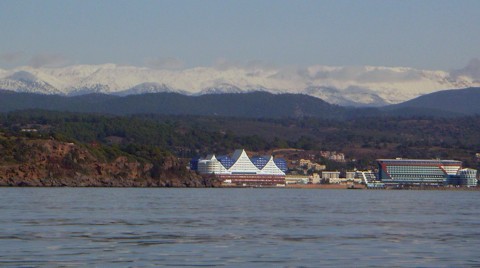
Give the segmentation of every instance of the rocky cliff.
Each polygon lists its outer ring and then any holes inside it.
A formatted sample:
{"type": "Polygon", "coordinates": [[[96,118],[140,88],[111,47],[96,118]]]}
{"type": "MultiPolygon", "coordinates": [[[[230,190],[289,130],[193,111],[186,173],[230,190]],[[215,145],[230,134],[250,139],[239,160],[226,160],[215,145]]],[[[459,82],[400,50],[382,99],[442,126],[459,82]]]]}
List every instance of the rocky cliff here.
{"type": "Polygon", "coordinates": [[[138,160],[132,157],[124,156],[118,156],[111,160],[102,159],[86,146],[53,140],[37,139],[31,139],[23,137],[6,137],[0,135],[0,186],[60,186],[83,187],[213,187],[221,185],[213,178],[203,178],[185,169],[175,157],[169,155],[159,163],[155,164],[138,160]]]}

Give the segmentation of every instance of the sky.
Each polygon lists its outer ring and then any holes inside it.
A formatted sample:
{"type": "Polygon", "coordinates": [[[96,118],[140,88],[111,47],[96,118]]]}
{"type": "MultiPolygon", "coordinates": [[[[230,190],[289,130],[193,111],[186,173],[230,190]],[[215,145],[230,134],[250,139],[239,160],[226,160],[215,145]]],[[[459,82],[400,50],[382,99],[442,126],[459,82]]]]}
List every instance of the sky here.
{"type": "Polygon", "coordinates": [[[109,63],[165,69],[179,69],[227,64],[259,64],[281,66],[304,66],[317,65],[350,66],[366,65],[381,66],[400,66],[436,70],[449,70],[460,69],[473,59],[480,59],[480,1],[476,0],[411,0],[354,0],[309,1],[297,0],[230,0],[173,0],[169,1],[121,0],[86,1],[81,0],[1,0],[0,5],[0,68],[12,68],[25,65],[36,67],[47,66],[51,67],[78,64],[100,64],[109,63]]]}

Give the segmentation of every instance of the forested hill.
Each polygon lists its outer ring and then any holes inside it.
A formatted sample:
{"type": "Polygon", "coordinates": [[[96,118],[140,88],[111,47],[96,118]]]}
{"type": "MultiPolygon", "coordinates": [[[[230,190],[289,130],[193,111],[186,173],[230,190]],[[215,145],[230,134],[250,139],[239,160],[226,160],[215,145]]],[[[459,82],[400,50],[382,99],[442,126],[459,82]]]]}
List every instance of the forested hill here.
{"type": "MultiPolygon", "coordinates": [[[[316,151],[322,150],[342,152],[350,159],[357,159],[354,163],[357,169],[367,168],[367,164],[378,158],[433,158],[456,159],[464,161],[467,167],[477,167],[480,161],[475,155],[480,152],[480,142],[478,138],[480,131],[480,116],[451,118],[415,117],[408,118],[394,117],[368,117],[360,119],[330,120],[316,118],[266,119],[255,119],[212,116],[161,116],[157,115],[121,116],[113,116],[30,110],[0,114],[0,134],[3,130],[6,135],[39,137],[91,145],[96,150],[101,150],[106,158],[127,154],[154,163],[162,159],[164,154],[185,158],[204,156],[210,153],[227,154],[238,148],[243,148],[248,151],[268,154],[277,149],[295,148],[316,151]]],[[[0,151],[4,152],[0,145],[0,151]]]]}
{"type": "Polygon", "coordinates": [[[46,95],[27,93],[17,93],[10,91],[0,91],[0,112],[5,112],[28,109],[43,109],[47,110],[118,115],[150,114],[165,115],[225,116],[230,117],[257,118],[301,118],[310,117],[328,119],[343,119],[363,117],[397,116],[404,117],[418,116],[451,117],[480,114],[480,88],[448,90],[428,94],[403,103],[377,108],[362,108],[344,107],[327,103],[321,99],[301,94],[274,94],[263,92],[212,94],[196,96],[191,96],[168,92],[124,96],[124,97],[102,94],[92,94],[76,96],[46,95]]]}
{"type": "Polygon", "coordinates": [[[227,116],[258,118],[290,118],[305,117],[342,118],[348,110],[339,106],[330,104],[320,99],[300,94],[272,94],[264,92],[255,92],[238,94],[215,94],[196,96],[188,96],[176,93],[157,93],[137,95],[131,95],[123,97],[101,94],[93,94],[69,97],[56,95],[45,95],[26,93],[15,93],[8,91],[0,91],[0,112],[28,109],[43,109],[50,110],[121,115],[138,114],[190,115],[204,115],[227,116]]]}
{"type": "Polygon", "coordinates": [[[475,88],[471,88],[448,90],[430,93],[402,103],[385,107],[384,110],[391,113],[396,111],[404,114],[414,115],[418,115],[420,114],[425,115],[450,117],[455,116],[480,114],[480,88],[475,88]]]}

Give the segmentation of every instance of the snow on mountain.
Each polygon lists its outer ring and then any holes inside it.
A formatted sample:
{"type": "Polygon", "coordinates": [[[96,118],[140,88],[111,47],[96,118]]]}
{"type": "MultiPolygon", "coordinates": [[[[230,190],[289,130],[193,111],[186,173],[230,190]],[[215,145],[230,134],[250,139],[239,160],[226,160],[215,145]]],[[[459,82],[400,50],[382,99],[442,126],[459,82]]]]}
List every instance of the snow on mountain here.
{"type": "Polygon", "coordinates": [[[164,84],[161,84],[153,82],[145,82],[147,83],[142,83],[131,88],[127,90],[116,92],[115,95],[119,95],[122,96],[140,94],[149,93],[170,92],[175,92],[179,93],[188,94],[189,93],[179,90],[175,90],[171,88],[164,84]]]}
{"type": "Polygon", "coordinates": [[[6,75],[4,78],[0,79],[0,89],[13,89],[14,91],[23,92],[35,93],[46,94],[58,94],[62,93],[58,89],[31,73],[26,71],[17,71],[6,75]]]}
{"type": "Polygon", "coordinates": [[[10,70],[0,70],[0,88],[20,92],[34,92],[44,94],[80,95],[90,93],[101,93],[121,95],[138,94],[153,92],[178,92],[184,94],[236,93],[261,90],[273,93],[300,93],[318,97],[328,102],[343,105],[381,105],[397,103],[440,90],[462,88],[480,85],[479,77],[470,77],[470,74],[477,74],[477,65],[451,73],[442,71],[421,70],[403,67],[353,66],[340,67],[316,65],[305,68],[287,67],[283,68],[241,67],[216,68],[210,67],[199,67],[182,70],[160,70],[140,67],[105,64],[103,65],[77,65],[59,68],[46,68],[20,67],[10,70]]]}
{"type": "Polygon", "coordinates": [[[222,84],[215,85],[211,87],[203,89],[198,93],[199,95],[206,94],[216,94],[235,93],[241,93],[249,90],[243,90],[240,88],[231,84],[221,83],[222,84]]]}
{"type": "Polygon", "coordinates": [[[332,87],[319,87],[313,86],[305,89],[304,93],[312,96],[317,97],[323,100],[327,100],[331,103],[339,104],[349,106],[381,106],[389,104],[374,92],[368,89],[364,89],[356,87],[350,87],[342,91],[332,87]]]}

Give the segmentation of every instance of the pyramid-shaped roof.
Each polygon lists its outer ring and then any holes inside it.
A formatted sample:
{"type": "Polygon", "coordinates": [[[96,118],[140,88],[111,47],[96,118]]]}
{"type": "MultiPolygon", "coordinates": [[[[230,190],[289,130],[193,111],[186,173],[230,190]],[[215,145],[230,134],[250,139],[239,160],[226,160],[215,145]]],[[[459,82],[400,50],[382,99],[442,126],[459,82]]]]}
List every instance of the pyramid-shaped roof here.
{"type": "Polygon", "coordinates": [[[252,173],[256,174],[260,171],[259,170],[252,162],[246,153],[244,149],[239,149],[234,152],[232,159],[234,163],[229,169],[230,172],[235,173],[252,173]]]}

